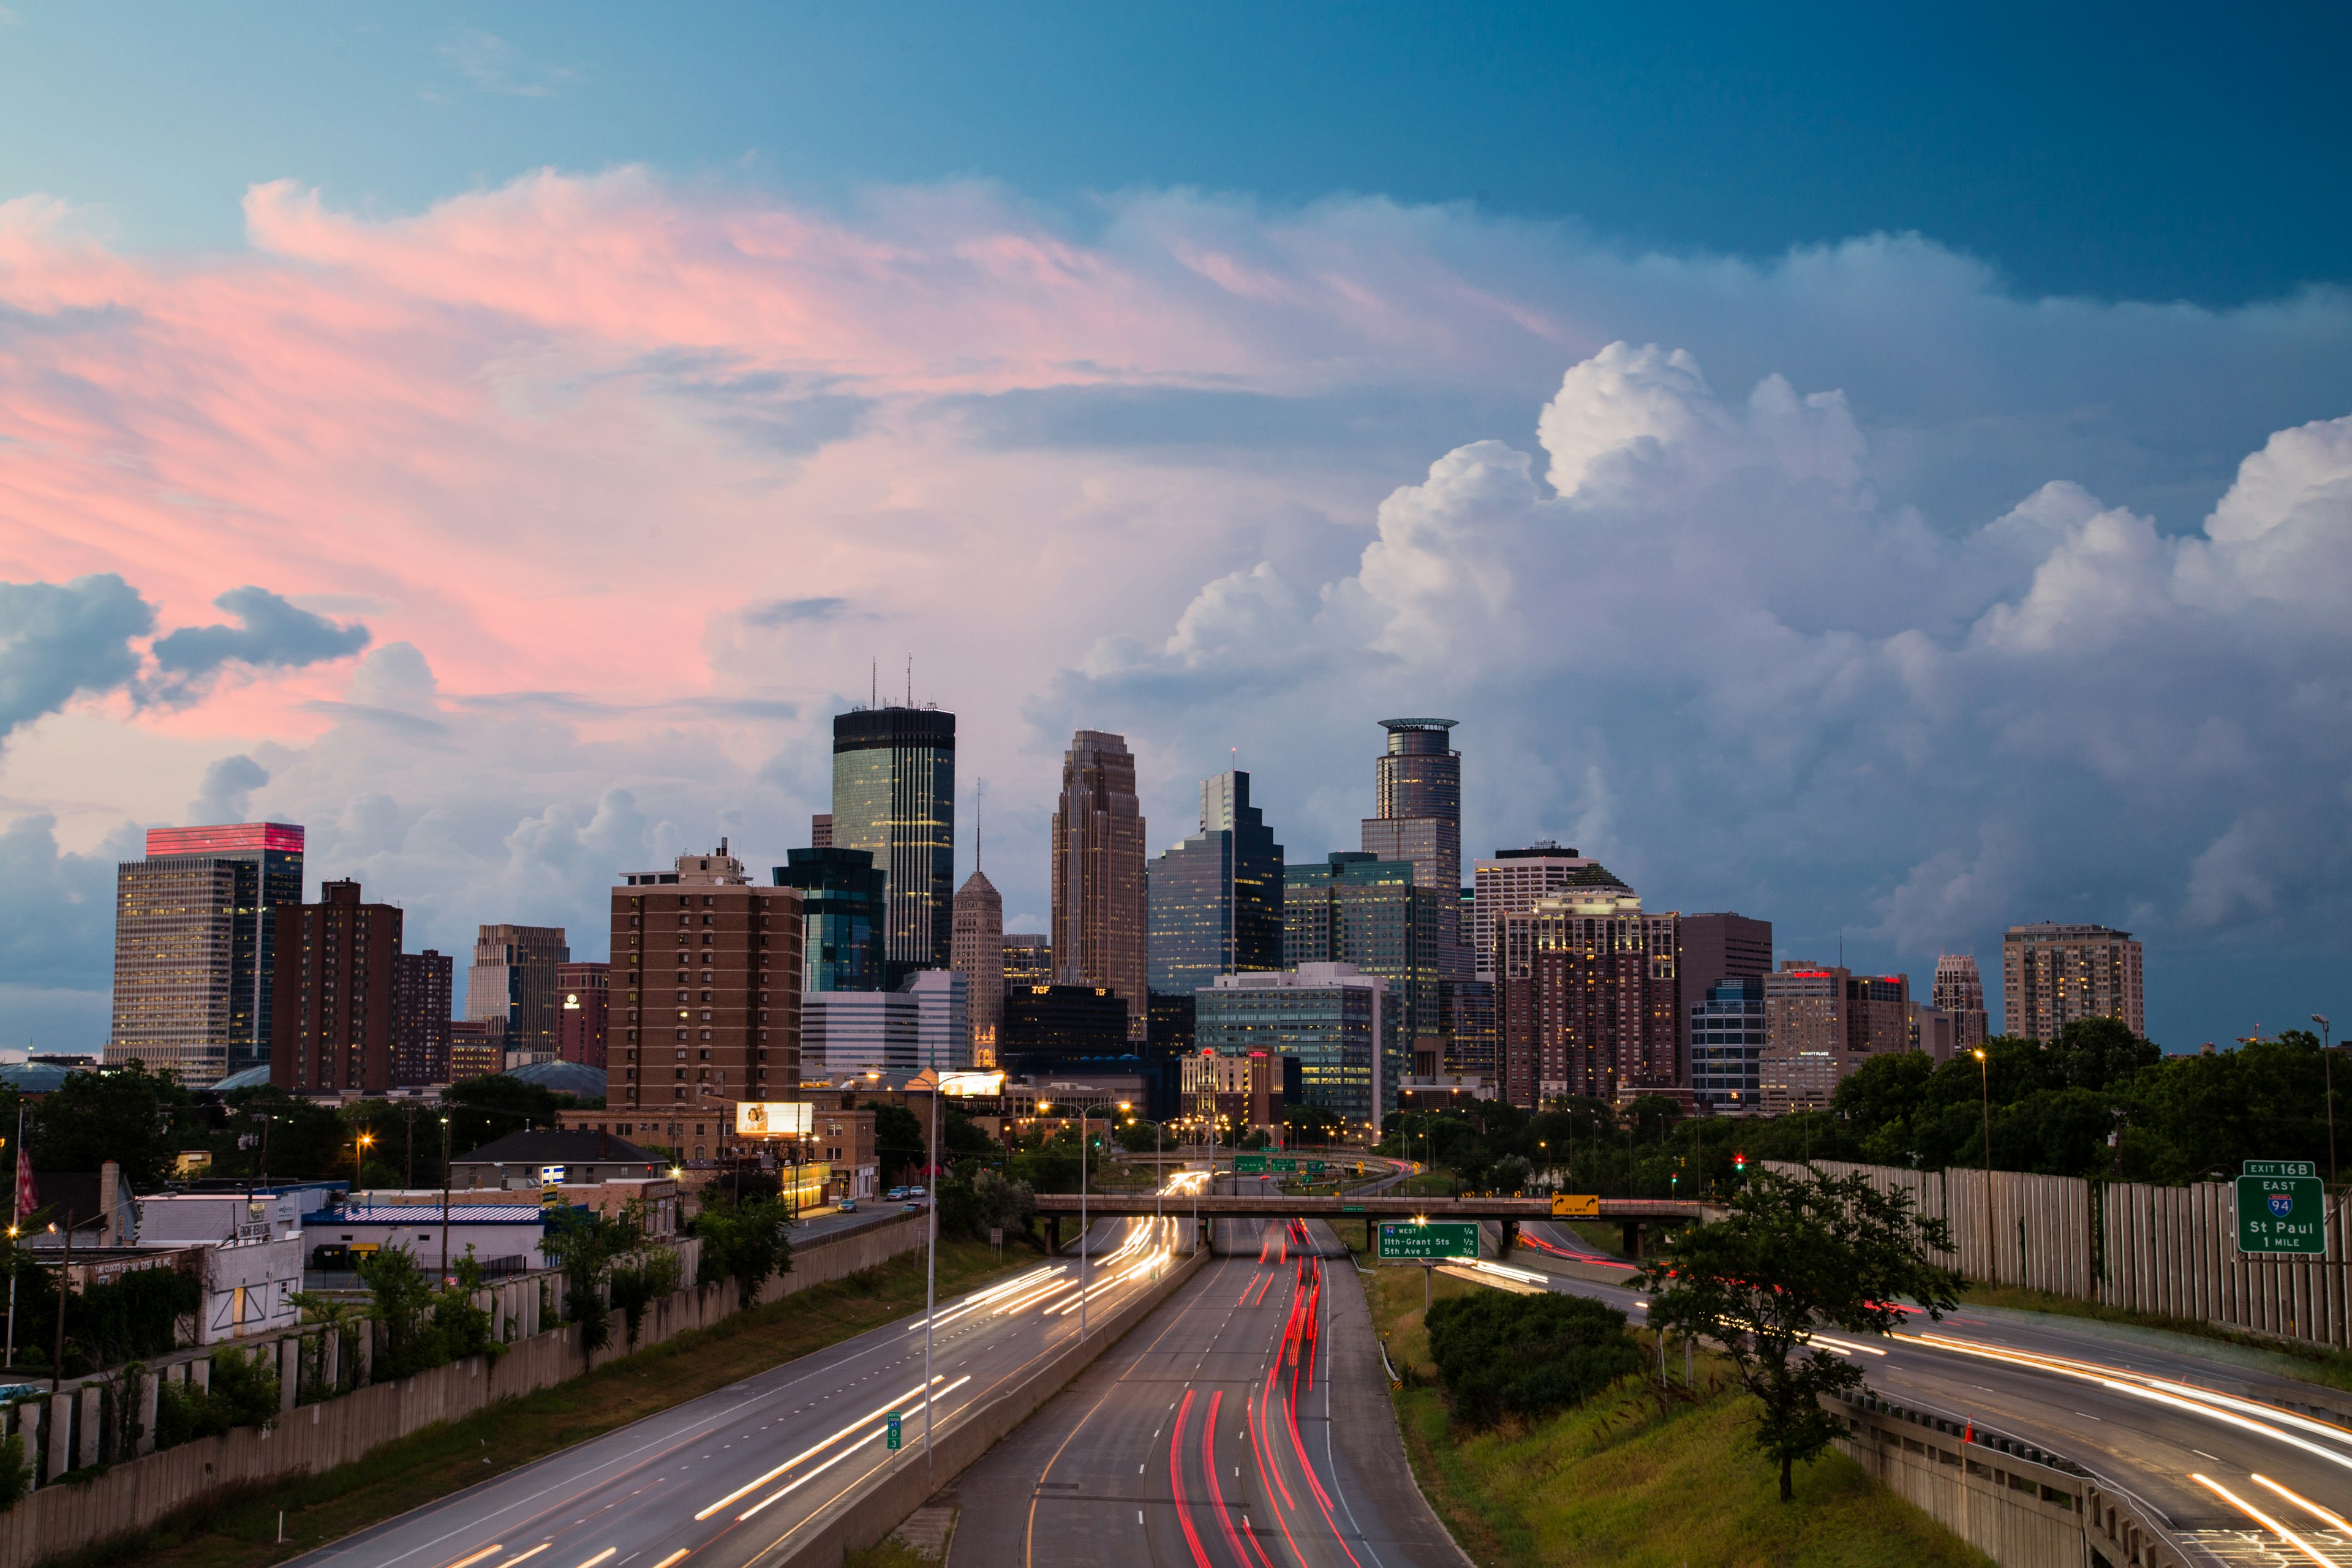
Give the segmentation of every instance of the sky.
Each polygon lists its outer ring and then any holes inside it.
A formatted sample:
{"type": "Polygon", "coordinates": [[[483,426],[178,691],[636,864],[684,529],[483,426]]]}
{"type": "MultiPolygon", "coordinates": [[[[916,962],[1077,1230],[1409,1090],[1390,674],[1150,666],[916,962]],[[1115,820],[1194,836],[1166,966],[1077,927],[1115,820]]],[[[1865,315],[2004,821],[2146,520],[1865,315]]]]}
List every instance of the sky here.
{"type": "Polygon", "coordinates": [[[1781,954],[1927,977],[1939,952],[1974,951],[1996,983],[2000,929],[2039,918],[2123,926],[2147,942],[2149,1034],[2179,1050],[2336,1010],[2352,924],[2352,211],[2333,194],[2352,103],[2328,81],[2348,24],[2315,7],[2245,19],[2144,11],[1624,15],[1579,7],[1009,7],[77,5],[0,9],[0,1044],[92,1047],[106,1030],[112,869],[148,826],[266,816],[308,826],[311,878],[349,875],[408,910],[409,944],[464,952],[479,921],[564,923],[579,956],[603,957],[607,886],[722,837],[764,870],[826,805],[829,718],[877,682],[960,715],[961,876],[984,780],[987,867],[1016,930],[1045,924],[1045,823],[1074,727],[1129,736],[1156,848],[1194,831],[1198,780],[1237,757],[1294,859],[1356,847],[1385,716],[1458,718],[1469,854],[1550,837],[1601,858],[1657,906],[1769,917],[1781,954]]]}

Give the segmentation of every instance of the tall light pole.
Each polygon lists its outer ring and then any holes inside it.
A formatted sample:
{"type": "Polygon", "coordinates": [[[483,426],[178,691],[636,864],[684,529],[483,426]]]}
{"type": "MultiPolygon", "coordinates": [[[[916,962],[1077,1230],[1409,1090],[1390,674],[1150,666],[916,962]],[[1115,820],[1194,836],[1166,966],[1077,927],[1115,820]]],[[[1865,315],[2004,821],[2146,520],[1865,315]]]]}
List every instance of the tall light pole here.
{"type": "Polygon", "coordinates": [[[2326,1109],[2329,1141],[2329,1183],[2332,1187],[2336,1182],[2336,1142],[2333,1114],[2332,1075],[2332,1057],[2330,1053],[2330,1021],[2326,1016],[2313,1015],[2310,1019],[2320,1026],[2323,1038],[2323,1065],[2327,1105],[2326,1109]]]}
{"type": "Polygon", "coordinates": [[[1984,1227],[1989,1262],[1991,1258],[1993,1211],[1990,1138],[1989,1060],[1985,1048],[1978,1047],[1973,1052],[1980,1067],[1980,1095],[1982,1110],[1983,1168],[1985,1203],[1984,1227]]]}
{"type": "Polygon", "coordinates": [[[1081,1227],[1078,1241],[1081,1267],[1081,1294],[1079,1300],[1079,1341],[1083,1345],[1087,1332],[1087,1293],[1088,1278],[1087,1160],[1087,1108],[1082,1100],[1079,1108],[1081,1180],[1081,1227]]]}
{"type": "Polygon", "coordinates": [[[938,1154],[940,1075],[935,1068],[926,1069],[918,1079],[929,1079],[930,1121],[929,1170],[926,1185],[928,1220],[925,1338],[925,1462],[928,1475],[932,1464],[932,1444],[936,1399],[933,1384],[933,1353],[936,1303],[936,1255],[940,1176],[938,1154]]]}

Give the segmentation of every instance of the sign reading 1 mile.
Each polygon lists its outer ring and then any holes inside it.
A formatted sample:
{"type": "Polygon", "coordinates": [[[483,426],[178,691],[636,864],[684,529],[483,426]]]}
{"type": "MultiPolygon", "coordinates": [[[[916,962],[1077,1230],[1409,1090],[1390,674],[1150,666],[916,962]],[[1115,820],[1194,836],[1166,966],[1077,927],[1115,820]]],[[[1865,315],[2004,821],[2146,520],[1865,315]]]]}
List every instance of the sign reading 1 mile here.
{"type": "Polygon", "coordinates": [[[2235,1186],[2239,1252],[2322,1257],[2326,1252],[2324,1186],[2311,1161],[2244,1161],[2235,1186]]]}

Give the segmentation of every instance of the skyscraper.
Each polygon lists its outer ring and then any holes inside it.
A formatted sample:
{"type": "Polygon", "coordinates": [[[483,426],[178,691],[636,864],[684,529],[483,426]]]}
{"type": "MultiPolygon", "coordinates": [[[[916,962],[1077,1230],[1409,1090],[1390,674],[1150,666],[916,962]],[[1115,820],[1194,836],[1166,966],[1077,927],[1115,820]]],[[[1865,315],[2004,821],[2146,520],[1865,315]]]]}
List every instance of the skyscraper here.
{"type": "Polygon", "coordinates": [[[320,903],[282,905],[276,910],[272,1084],[289,1093],[383,1093],[393,1084],[398,960],[402,944],[403,911],[395,906],[362,903],[360,884],[349,879],[324,882],[320,903]]]}
{"type": "Polygon", "coordinates": [[[395,967],[393,1082],[396,1085],[421,1085],[449,1082],[454,958],[431,948],[421,952],[399,954],[395,967]]]}
{"type": "Polygon", "coordinates": [[[1285,962],[1293,969],[1310,963],[1347,963],[1395,983],[1400,1005],[1389,1043],[1402,1054],[1399,1079],[1414,1070],[1418,1058],[1439,1056],[1440,984],[1435,955],[1451,933],[1456,898],[1419,887],[1412,862],[1379,859],[1363,852],[1337,851],[1319,861],[1286,867],[1285,962]]]}
{"type": "Polygon", "coordinates": [[[886,972],[884,946],[887,911],[887,878],[870,851],[833,847],[788,849],[788,864],[772,868],[772,885],[799,889],[803,923],[803,994],[828,991],[880,991],[886,972]]]}
{"type": "MultiPolygon", "coordinates": [[[[1680,995],[1677,1013],[1686,1028],[1685,1063],[1692,1074],[1694,1089],[1703,1062],[1699,1024],[1708,996],[1718,982],[1764,976],[1773,970],[1771,922],[1726,911],[1685,914],[1680,917],[1680,995]]],[[[1723,1072],[1716,1069],[1711,1075],[1720,1079],[1723,1072]]]]}
{"type": "Polygon", "coordinates": [[[1491,980],[1496,976],[1496,946],[1505,915],[1530,910],[1537,900],[1575,888],[1623,889],[1622,883],[1595,861],[1550,839],[1523,848],[1496,850],[1494,857],[1475,862],[1472,927],[1473,971],[1477,977],[1491,980]]]}
{"type": "Polygon", "coordinates": [[[1108,988],[1128,1005],[1129,1039],[1141,1042],[1147,1034],[1147,1002],[1144,824],[1138,799],[1133,759],[1120,735],[1080,729],[1065,756],[1061,791],[1052,826],[1052,945],[1059,983],[1108,988]]]}
{"type": "Polygon", "coordinates": [[[1156,857],[1149,869],[1149,987],[1153,994],[1188,995],[1224,973],[1278,970],[1283,966],[1284,888],[1283,849],[1249,799],[1249,773],[1236,770],[1202,782],[1201,832],[1156,857]]]}
{"type": "Polygon", "coordinates": [[[1907,975],[1858,976],[1844,968],[1792,960],[1764,978],[1767,1043],[1759,1064],[1762,1109],[1772,1114],[1828,1106],[1843,1079],[1872,1057],[1913,1048],[1907,975]]]}
{"type": "Polygon", "coordinates": [[[559,1059],[601,1069],[607,1068],[610,986],[610,964],[605,963],[580,961],[563,963],[558,967],[558,1016],[557,1052],[559,1059]]]}
{"type": "Polygon", "coordinates": [[[831,847],[868,851],[887,879],[883,984],[893,987],[914,969],[946,967],[950,959],[955,784],[955,715],[932,707],[887,706],[853,710],[835,717],[831,847]]]}
{"type": "Polygon", "coordinates": [[[1942,954],[1937,961],[1931,994],[1933,1005],[1954,1015],[1954,1052],[1970,1051],[1984,1043],[1990,1025],[1981,975],[1972,954],[1942,954]]]}
{"type": "Polygon", "coordinates": [[[1448,733],[1458,721],[1433,718],[1402,718],[1380,721],[1387,733],[1387,750],[1376,762],[1376,816],[1361,822],[1361,849],[1380,859],[1412,861],[1416,886],[1427,892],[1443,894],[1449,908],[1433,957],[1440,979],[1470,979],[1474,973],[1458,940],[1458,921],[1453,910],[1461,884],[1461,775],[1459,753],[1450,748],[1448,733]]]}
{"type": "Polygon", "coordinates": [[[1015,989],[1053,984],[1055,973],[1050,934],[1039,932],[1009,932],[1003,937],[1003,984],[1008,994],[1015,989]]]}
{"type": "Polygon", "coordinates": [[[733,1102],[794,1099],[798,1093],[803,926],[797,889],[755,886],[723,843],[715,854],[678,857],[674,872],[627,873],[610,894],[616,1040],[608,1069],[607,1102],[617,1110],[710,1112],[731,1136],[733,1102]]]}
{"type": "Polygon", "coordinates": [[[558,1048],[558,967],[571,960],[563,927],[535,927],[504,923],[479,925],[468,978],[467,1017],[505,1020],[505,1049],[536,1062],[555,1060],[558,1048]]]}
{"type": "Polygon", "coordinates": [[[1577,889],[1538,900],[1530,910],[1503,917],[1498,1010],[1503,1017],[1506,1100],[1531,1110],[1566,1094],[1620,1100],[1647,1094],[1675,1096],[1687,1082],[1681,1056],[1686,1027],[1677,1014],[1679,1003],[1679,916],[1644,912],[1638,899],[1621,888],[1577,889]]]}
{"type": "Polygon", "coordinates": [[[1303,1103],[1332,1111],[1354,1126],[1379,1127],[1396,1108],[1404,1054],[1394,1038],[1395,989],[1391,983],[1346,963],[1312,963],[1284,972],[1226,974],[1198,992],[1198,1048],[1244,1057],[1253,1053],[1299,1059],[1303,1103]]]}
{"type": "Polygon", "coordinates": [[[183,1082],[198,1087],[268,1061],[273,1022],[276,910],[301,902],[304,828],[291,824],[254,823],[149,830],[144,858],[118,865],[117,919],[111,1026],[104,1058],[110,1065],[135,1059],[176,1072],[183,1082]]]}
{"type": "Polygon", "coordinates": [[[2145,1037],[2141,944],[2127,932],[2096,925],[2066,925],[2046,922],[2009,927],[2003,942],[2004,1035],[2053,1044],[2068,1022],[2093,1017],[2119,1018],[2137,1037],[2145,1037]]]}
{"type": "Polygon", "coordinates": [[[1004,942],[1002,896],[977,868],[955,895],[952,910],[951,968],[965,977],[971,1040],[976,1066],[993,1066],[997,1035],[1003,1016],[1005,989],[1004,942]]]}

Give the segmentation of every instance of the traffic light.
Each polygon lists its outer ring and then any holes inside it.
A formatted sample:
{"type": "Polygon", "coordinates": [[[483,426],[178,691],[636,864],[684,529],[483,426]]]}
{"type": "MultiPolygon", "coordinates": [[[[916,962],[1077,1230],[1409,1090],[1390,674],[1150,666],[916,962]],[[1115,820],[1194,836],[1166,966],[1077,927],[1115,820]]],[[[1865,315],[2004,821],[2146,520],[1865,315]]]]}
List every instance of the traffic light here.
{"type": "Polygon", "coordinates": [[[1734,1159],[1736,1173],[1744,1175],[1747,1161],[1745,1152],[1735,1152],[1734,1159]]]}

